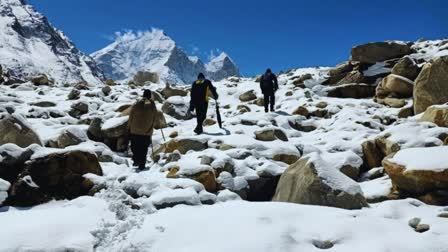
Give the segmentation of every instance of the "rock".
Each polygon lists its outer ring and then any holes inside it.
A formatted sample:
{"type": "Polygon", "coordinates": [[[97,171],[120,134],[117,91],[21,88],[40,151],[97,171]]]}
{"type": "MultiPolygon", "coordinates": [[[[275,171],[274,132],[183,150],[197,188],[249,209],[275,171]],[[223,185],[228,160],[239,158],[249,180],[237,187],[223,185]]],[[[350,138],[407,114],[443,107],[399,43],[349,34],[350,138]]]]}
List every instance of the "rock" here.
{"type": "Polygon", "coordinates": [[[405,98],[412,97],[414,87],[414,83],[410,80],[404,77],[395,74],[391,74],[383,78],[381,82],[376,89],[376,97],[383,98],[389,97],[398,98],[405,98]]]}
{"type": "Polygon", "coordinates": [[[0,145],[11,143],[15,144],[23,148],[33,144],[43,145],[41,139],[37,134],[31,127],[26,120],[26,119],[17,114],[7,114],[4,118],[0,119],[0,145]]]}
{"type": "Polygon", "coordinates": [[[367,171],[373,168],[380,167],[381,165],[382,160],[384,156],[377,147],[375,142],[376,141],[372,140],[371,141],[367,141],[362,144],[363,158],[364,162],[363,167],[364,167],[364,171],[367,171]]]}
{"type": "Polygon", "coordinates": [[[365,77],[364,76],[362,72],[356,70],[356,71],[349,72],[349,73],[340,80],[337,83],[337,85],[349,84],[358,83],[366,83],[367,78],[365,77]]]}
{"type": "Polygon", "coordinates": [[[315,130],[316,128],[317,127],[311,124],[306,124],[301,121],[303,120],[298,119],[296,120],[289,120],[288,122],[291,127],[296,130],[304,132],[310,132],[315,130]]]}
{"type": "Polygon", "coordinates": [[[305,204],[328,206],[350,209],[359,209],[368,205],[358,184],[347,177],[332,167],[321,166],[323,162],[319,158],[317,152],[302,159],[291,165],[282,175],[278,184],[273,201],[287,202],[305,204]]]}
{"type": "Polygon", "coordinates": [[[335,85],[349,73],[353,70],[355,66],[354,62],[352,62],[348,61],[338,65],[334,68],[331,69],[328,73],[328,79],[321,84],[326,85],[335,85]]]}
{"type": "Polygon", "coordinates": [[[414,218],[413,218],[408,221],[408,225],[413,228],[415,229],[420,223],[421,221],[421,219],[416,217],[414,218]]]}
{"type": "Polygon", "coordinates": [[[356,46],[351,49],[352,60],[361,62],[365,63],[374,64],[378,62],[382,62],[386,60],[401,57],[412,53],[413,51],[409,45],[403,43],[391,42],[375,42],[356,46]]]}
{"type": "Polygon", "coordinates": [[[190,176],[189,177],[202,184],[206,190],[206,191],[211,192],[216,192],[217,190],[217,184],[215,175],[213,171],[204,171],[197,174],[190,176]]]}
{"type": "Polygon", "coordinates": [[[78,118],[83,115],[88,113],[89,109],[89,107],[87,103],[83,102],[80,102],[72,104],[71,109],[69,112],[69,115],[73,117],[78,118]]]}
{"type": "Polygon", "coordinates": [[[250,90],[240,95],[239,98],[240,101],[245,102],[251,101],[256,99],[257,97],[254,91],[255,90],[250,90]]]}
{"type": "Polygon", "coordinates": [[[159,77],[157,73],[142,71],[138,71],[133,78],[133,81],[135,85],[142,86],[146,83],[149,82],[154,83],[158,83],[159,81],[159,77]]]}
{"type": "Polygon", "coordinates": [[[307,80],[312,79],[312,75],[308,73],[300,76],[298,76],[294,79],[293,84],[294,85],[297,87],[305,88],[304,82],[307,80]]]}
{"type": "Polygon", "coordinates": [[[128,123],[128,117],[115,117],[117,118],[112,118],[105,122],[102,126],[101,131],[101,135],[105,144],[114,151],[122,152],[128,150],[128,127],[127,129],[128,123]]]}
{"type": "Polygon", "coordinates": [[[111,87],[107,85],[107,86],[102,87],[102,89],[101,89],[104,95],[107,96],[111,93],[112,89],[111,87]]]}
{"type": "Polygon", "coordinates": [[[31,103],[32,106],[43,107],[54,107],[57,105],[53,102],[47,101],[40,101],[42,102],[31,103]]]}
{"type": "Polygon", "coordinates": [[[76,145],[77,145],[83,142],[87,141],[87,134],[83,131],[77,128],[69,128],[65,130],[64,130],[60,136],[56,139],[56,146],[52,146],[52,147],[59,148],[65,148],[69,146],[76,145]]]}
{"type": "Polygon", "coordinates": [[[155,91],[151,91],[152,100],[159,102],[159,103],[163,103],[164,99],[163,99],[161,94],[155,91]]]}
{"type": "Polygon", "coordinates": [[[419,75],[415,81],[415,86],[413,95],[414,101],[414,109],[415,115],[424,112],[429,106],[447,103],[448,101],[448,85],[445,83],[448,83],[448,56],[444,56],[435,60],[432,64],[430,63],[425,64],[422,70],[419,75]]]}
{"type": "MultiPolygon", "coordinates": [[[[431,163],[437,162],[437,158],[441,159],[443,157],[439,155],[430,155],[435,152],[441,153],[446,150],[448,154],[448,146],[442,146],[440,147],[414,148],[402,150],[385,158],[382,163],[393,184],[399,191],[413,195],[421,195],[439,190],[448,190],[448,165],[445,167],[439,167],[436,169],[431,169],[431,167],[416,167],[409,168],[394,161],[396,159],[401,160],[404,156],[406,157],[411,156],[416,158],[431,157],[431,163]]],[[[430,165],[429,159],[427,162],[430,165]]]]}
{"type": "Polygon", "coordinates": [[[33,83],[33,84],[38,86],[43,85],[50,85],[52,84],[47,76],[48,75],[43,74],[32,78],[31,80],[33,83]]]}
{"type": "Polygon", "coordinates": [[[101,118],[93,118],[89,126],[87,133],[88,138],[94,141],[98,141],[98,142],[102,141],[103,137],[101,130],[102,122],[101,118]]]}
{"type": "Polygon", "coordinates": [[[275,161],[279,161],[287,164],[290,165],[296,162],[300,157],[300,155],[296,154],[276,154],[273,156],[273,160],[275,161]]]}
{"type": "Polygon", "coordinates": [[[185,101],[181,99],[177,99],[180,97],[171,97],[164,102],[162,108],[163,113],[167,114],[173,117],[178,120],[188,120],[193,118],[193,117],[190,112],[189,114],[188,112],[189,104],[185,101]]]}
{"type": "Polygon", "coordinates": [[[72,89],[68,95],[68,99],[71,100],[76,100],[80,98],[81,92],[77,89],[72,89]]]}
{"type": "Polygon", "coordinates": [[[75,89],[80,90],[90,90],[89,84],[85,81],[82,81],[78,83],[74,86],[75,89]]]}
{"type": "Polygon", "coordinates": [[[444,106],[432,106],[427,108],[423,115],[419,120],[421,122],[431,122],[439,126],[440,127],[448,127],[448,104],[444,106]]]}
{"type": "Polygon", "coordinates": [[[376,146],[382,155],[385,157],[394,153],[398,152],[400,149],[400,147],[398,143],[392,141],[385,136],[380,136],[375,139],[375,142],[376,146]]]}
{"type": "Polygon", "coordinates": [[[170,133],[169,136],[171,138],[176,138],[178,136],[178,132],[176,131],[174,131],[170,133]]]}
{"type": "Polygon", "coordinates": [[[288,97],[293,95],[293,92],[292,91],[288,91],[285,93],[285,97],[286,95],[288,97]]]}
{"type": "Polygon", "coordinates": [[[407,118],[413,116],[414,116],[414,109],[411,105],[411,107],[406,107],[401,109],[398,114],[398,118],[407,118]]]}
{"type": "Polygon", "coordinates": [[[416,232],[421,233],[428,231],[430,228],[431,227],[427,224],[418,224],[416,228],[415,229],[416,232]]]}
{"type": "Polygon", "coordinates": [[[319,249],[329,249],[333,247],[334,246],[333,242],[332,242],[328,240],[321,241],[319,240],[313,240],[312,242],[315,247],[319,249]]]}
{"type": "Polygon", "coordinates": [[[254,101],[254,103],[255,105],[263,107],[264,105],[264,98],[262,97],[258,98],[254,101]]]}
{"type": "Polygon", "coordinates": [[[237,110],[241,111],[240,112],[244,111],[245,112],[250,112],[251,110],[248,106],[244,105],[241,105],[241,104],[237,106],[237,110]]]}
{"type": "Polygon", "coordinates": [[[405,106],[407,104],[405,100],[404,99],[394,98],[387,97],[383,99],[381,98],[376,98],[376,102],[380,104],[382,104],[388,106],[392,108],[401,108],[405,106]]]}
{"type": "Polygon", "coordinates": [[[62,153],[55,153],[36,158],[28,162],[24,170],[12,186],[10,196],[7,201],[12,205],[25,207],[43,203],[52,199],[71,199],[87,194],[94,184],[83,175],[90,173],[98,175],[102,175],[102,171],[96,155],[86,152],[76,150],[62,153]]]}
{"type": "Polygon", "coordinates": [[[255,138],[260,141],[273,141],[277,139],[284,141],[288,141],[288,139],[286,135],[282,130],[278,129],[261,129],[263,130],[256,131],[255,134],[255,138]]]}
{"type": "Polygon", "coordinates": [[[399,60],[397,64],[393,67],[391,73],[397,75],[404,77],[412,81],[414,81],[417,77],[421,70],[418,66],[411,58],[406,56],[399,60]]]}
{"type": "Polygon", "coordinates": [[[29,160],[34,153],[33,148],[29,148],[23,149],[16,145],[11,143],[7,144],[1,145],[0,150],[0,155],[2,158],[0,161],[0,178],[4,179],[10,183],[12,183],[16,180],[18,175],[21,173],[25,166],[25,162],[29,160]]]}
{"type": "Polygon", "coordinates": [[[167,158],[166,161],[168,163],[172,162],[176,162],[180,160],[181,159],[181,155],[180,152],[176,151],[172,152],[174,153],[169,153],[167,158]]]}
{"type": "Polygon", "coordinates": [[[161,92],[161,93],[165,99],[168,99],[169,97],[176,96],[187,96],[188,92],[188,91],[181,89],[173,88],[167,83],[165,87],[161,92]]]}
{"type": "Polygon", "coordinates": [[[376,86],[372,85],[362,84],[343,84],[345,85],[341,85],[325,89],[326,92],[328,97],[347,98],[352,98],[356,99],[367,98],[373,97],[375,94],[375,90],[376,86]]]}
{"type": "Polygon", "coordinates": [[[109,86],[115,86],[116,85],[115,81],[111,79],[107,79],[105,82],[106,85],[109,86]]]}
{"type": "Polygon", "coordinates": [[[280,179],[280,176],[274,176],[266,174],[260,176],[256,179],[248,180],[247,196],[246,196],[248,201],[271,201],[275,193],[278,183],[280,179]]]}
{"type": "Polygon", "coordinates": [[[298,108],[294,110],[292,114],[295,115],[300,115],[305,117],[308,118],[310,117],[310,113],[307,108],[303,106],[299,106],[298,108]]]}
{"type": "Polygon", "coordinates": [[[202,139],[188,138],[184,138],[180,139],[173,139],[166,143],[166,149],[165,146],[161,146],[161,147],[156,153],[164,152],[166,153],[170,153],[176,150],[178,150],[181,154],[185,154],[187,152],[191,150],[196,151],[201,151],[207,149],[208,147],[207,141],[202,139]]]}
{"type": "Polygon", "coordinates": [[[216,124],[216,121],[214,119],[208,118],[204,120],[203,125],[204,126],[210,126],[216,124]]]}

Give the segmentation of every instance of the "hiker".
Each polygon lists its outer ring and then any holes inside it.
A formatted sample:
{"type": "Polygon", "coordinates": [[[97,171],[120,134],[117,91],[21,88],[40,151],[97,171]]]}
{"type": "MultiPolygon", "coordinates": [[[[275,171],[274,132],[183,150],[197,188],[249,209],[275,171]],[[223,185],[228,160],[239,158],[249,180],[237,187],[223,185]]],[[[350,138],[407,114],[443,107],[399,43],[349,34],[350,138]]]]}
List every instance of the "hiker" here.
{"type": "Polygon", "coordinates": [[[128,125],[130,134],[131,148],[133,155],[134,166],[137,166],[139,170],[143,170],[145,168],[148,150],[149,147],[152,143],[152,139],[153,129],[155,125],[155,121],[157,110],[154,102],[151,98],[151,90],[144,90],[143,94],[143,98],[138,101],[132,107],[130,112],[128,125]]]}
{"type": "Polygon", "coordinates": [[[275,93],[278,89],[278,83],[276,75],[272,73],[271,69],[267,69],[265,73],[261,76],[260,83],[260,87],[262,92],[264,96],[264,104],[266,114],[268,111],[268,107],[270,104],[270,111],[272,112],[274,111],[275,99],[275,93]]]}
{"type": "Polygon", "coordinates": [[[203,123],[206,118],[208,106],[208,102],[209,96],[216,100],[218,99],[218,95],[215,88],[212,84],[210,80],[206,79],[203,73],[199,73],[197,80],[193,82],[191,90],[191,96],[189,112],[196,110],[197,125],[194,131],[197,134],[203,134],[203,123]]]}

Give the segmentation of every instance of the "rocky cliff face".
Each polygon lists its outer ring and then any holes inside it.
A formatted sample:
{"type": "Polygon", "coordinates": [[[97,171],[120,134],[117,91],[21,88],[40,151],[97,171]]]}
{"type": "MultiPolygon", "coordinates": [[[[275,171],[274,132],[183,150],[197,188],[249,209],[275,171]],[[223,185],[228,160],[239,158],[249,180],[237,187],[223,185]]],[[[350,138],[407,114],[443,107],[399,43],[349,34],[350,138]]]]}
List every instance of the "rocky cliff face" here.
{"type": "Polygon", "coordinates": [[[91,58],[80,51],[62,32],[58,30],[49,23],[46,17],[36,11],[23,0],[0,0],[0,7],[0,53],[0,62],[8,71],[10,76],[15,78],[26,79],[39,74],[45,74],[51,78],[57,83],[73,83],[81,81],[85,81],[91,84],[98,84],[104,77],[102,72],[91,58]]]}
{"type": "Polygon", "coordinates": [[[153,29],[152,31],[133,33],[119,34],[115,42],[91,55],[97,62],[108,78],[119,80],[129,79],[138,71],[146,71],[155,72],[159,74],[162,80],[174,83],[189,83],[195,80],[198,73],[203,71],[210,78],[214,80],[219,80],[231,76],[239,76],[239,72],[237,67],[227,54],[224,53],[214,59],[206,65],[197,57],[188,56],[174,41],[161,30],[153,29]]]}

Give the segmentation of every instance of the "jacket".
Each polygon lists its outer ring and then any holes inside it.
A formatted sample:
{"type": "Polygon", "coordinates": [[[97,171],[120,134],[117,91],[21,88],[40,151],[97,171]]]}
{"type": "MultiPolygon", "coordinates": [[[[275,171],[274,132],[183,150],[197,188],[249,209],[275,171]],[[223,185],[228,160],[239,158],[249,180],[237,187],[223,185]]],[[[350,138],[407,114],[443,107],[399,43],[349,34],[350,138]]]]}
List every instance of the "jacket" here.
{"type": "Polygon", "coordinates": [[[197,80],[192,84],[191,93],[190,108],[195,108],[200,107],[207,103],[209,99],[210,95],[213,99],[218,99],[218,95],[216,89],[212,84],[210,80],[204,79],[206,80],[197,80]]]}
{"type": "Polygon", "coordinates": [[[130,133],[136,135],[152,136],[155,125],[157,113],[156,107],[153,101],[145,98],[140,100],[134,105],[133,105],[130,112],[128,125],[130,133]]]}
{"type": "Polygon", "coordinates": [[[272,73],[266,73],[261,77],[260,82],[260,87],[262,91],[262,93],[266,95],[270,95],[274,94],[274,92],[278,90],[278,83],[276,75],[272,73]]]}

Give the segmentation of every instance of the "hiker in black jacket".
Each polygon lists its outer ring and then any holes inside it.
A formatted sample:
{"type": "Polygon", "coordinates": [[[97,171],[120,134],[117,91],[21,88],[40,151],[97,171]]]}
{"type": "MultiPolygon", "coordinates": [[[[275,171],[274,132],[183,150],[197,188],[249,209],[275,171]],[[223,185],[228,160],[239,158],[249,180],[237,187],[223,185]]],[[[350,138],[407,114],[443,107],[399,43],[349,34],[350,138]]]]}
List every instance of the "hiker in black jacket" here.
{"type": "Polygon", "coordinates": [[[270,111],[272,112],[274,111],[275,99],[275,93],[278,89],[278,83],[276,75],[272,73],[271,69],[267,69],[264,75],[261,76],[260,83],[260,87],[262,92],[264,96],[264,104],[266,114],[268,111],[268,106],[270,103],[270,111]]]}
{"type": "Polygon", "coordinates": [[[218,95],[215,88],[212,84],[210,80],[206,79],[205,78],[204,74],[200,73],[197,80],[193,82],[191,90],[191,98],[189,112],[196,110],[197,125],[194,131],[195,133],[199,134],[203,133],[203,128],[202,126],[207,114],[209,95],[214,99],[218,99],[218,95]]]}

